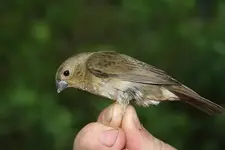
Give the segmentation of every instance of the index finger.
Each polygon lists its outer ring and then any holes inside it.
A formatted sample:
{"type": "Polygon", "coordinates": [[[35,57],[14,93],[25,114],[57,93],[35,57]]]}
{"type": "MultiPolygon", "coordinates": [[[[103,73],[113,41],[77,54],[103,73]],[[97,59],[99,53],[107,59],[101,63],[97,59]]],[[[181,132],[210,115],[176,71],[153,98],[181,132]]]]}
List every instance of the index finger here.
{"type": "Polygon", "coordinates": [[[97,121],[108,126],[110,126],[116,128],[120,127],[122,123],[123,116],[124,112],[123,114],[123,108],[120,104],[116,103],[114,103],[103,110],[98,117],[98,120],[97,121]]]}

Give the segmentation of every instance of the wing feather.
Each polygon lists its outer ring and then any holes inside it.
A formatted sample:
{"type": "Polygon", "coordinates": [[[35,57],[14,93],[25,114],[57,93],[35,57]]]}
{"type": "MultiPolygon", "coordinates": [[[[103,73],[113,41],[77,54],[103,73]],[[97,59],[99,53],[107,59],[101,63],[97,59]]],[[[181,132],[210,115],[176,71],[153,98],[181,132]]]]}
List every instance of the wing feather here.
{"type": "Polygon", "coordinates": [[[87,69],[93,74],[98,77],[105,77],[103,78],[115,77],[125,81],[129,81],[134,82],[145,84],[166,85],[180,85],[180,83],[166,74],[164,71],[156,68],[155,67],[140,61],[136,59],[123,54],[120,54],[116,52],[112,51],[103,51],[101,52],[97,52],[92,54],[87,61],[87,69]]]}

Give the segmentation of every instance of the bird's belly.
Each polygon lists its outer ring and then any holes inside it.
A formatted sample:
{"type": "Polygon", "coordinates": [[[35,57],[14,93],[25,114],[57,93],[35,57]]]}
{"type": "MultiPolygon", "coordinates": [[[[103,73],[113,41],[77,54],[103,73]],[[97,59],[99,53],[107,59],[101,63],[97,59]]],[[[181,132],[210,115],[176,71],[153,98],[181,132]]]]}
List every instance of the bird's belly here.
{"type": "Polygon", "coordinates": [[[110,80],[107,82],[101,82],[97,89],[99,91],[100,95],[101,95],[110,99],[114,100],[118,100],[121,96],[124,97],[123,94],[127,95],[126,94],[125,92],[129,87],[129,85],[127,85],[131,82],[125,81],[110,80]]]}
{"type": "Polygon", "coordinates": [[[138,105],[147,106],[152,104],[155,105],[159,104],[160,101],[171,100],[177,99],[177,96],[163,87],[155,85],[149,85],[137,83],[130,82],[128,81],[110,80],[107,82],[101,82],[101,84],[98,89],[99,93],[103,96],[113,100],[119,100],[117,101],[123,100],[127,101],[134,100],[138,105]]]}
{"type": "Polygon", "coordinates": [[[115,100],[117,99],[117,90],[109,88],[108,86],[106,89],[102,89],[100,93],[101,95],[105,97],[110,99],[115,100]]]}

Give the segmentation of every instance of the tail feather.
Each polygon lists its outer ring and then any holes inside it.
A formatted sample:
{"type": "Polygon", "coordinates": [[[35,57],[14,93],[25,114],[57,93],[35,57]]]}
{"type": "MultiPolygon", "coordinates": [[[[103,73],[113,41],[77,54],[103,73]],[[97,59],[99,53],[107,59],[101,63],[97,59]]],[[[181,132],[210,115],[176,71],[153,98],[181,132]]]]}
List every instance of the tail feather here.
{"type": "Polygon", "coordinates": [[[175,94],[183,101],[206,113],[210,115],[213,115],[225,113],[225,108],[207,99],[200,96],[200,95],[189,88],[185,86],[170,86],[168,89],[175,94]]]}

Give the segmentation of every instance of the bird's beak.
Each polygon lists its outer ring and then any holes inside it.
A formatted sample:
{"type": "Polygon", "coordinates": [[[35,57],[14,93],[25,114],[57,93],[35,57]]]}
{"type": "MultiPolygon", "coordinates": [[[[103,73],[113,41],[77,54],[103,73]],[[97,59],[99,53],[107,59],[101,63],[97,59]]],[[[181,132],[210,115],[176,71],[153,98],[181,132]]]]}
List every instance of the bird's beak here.
{"type": "Polygon", "coordinates": [[[64,90],[64,89],[68,87],[68,83],[67,82],[62,80],[63,81],[57,80],[56,83],[57,92],[59,93],[64,90]]]}

